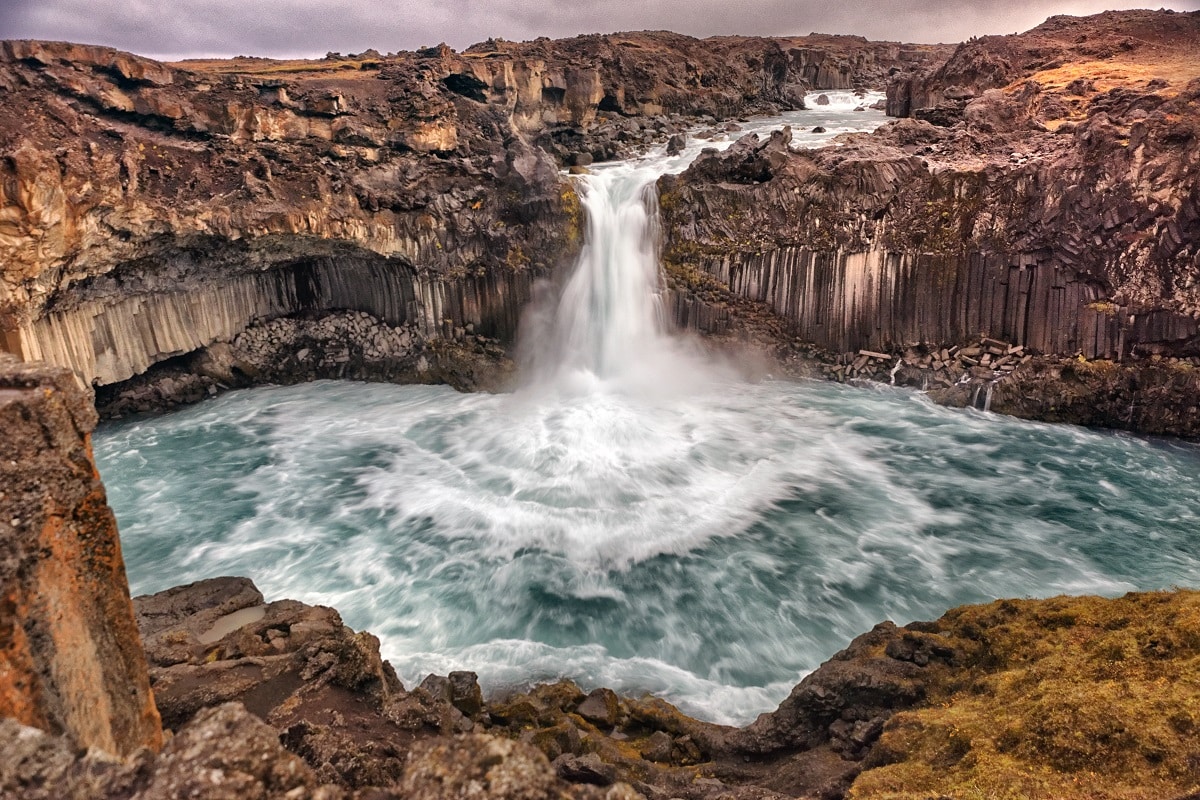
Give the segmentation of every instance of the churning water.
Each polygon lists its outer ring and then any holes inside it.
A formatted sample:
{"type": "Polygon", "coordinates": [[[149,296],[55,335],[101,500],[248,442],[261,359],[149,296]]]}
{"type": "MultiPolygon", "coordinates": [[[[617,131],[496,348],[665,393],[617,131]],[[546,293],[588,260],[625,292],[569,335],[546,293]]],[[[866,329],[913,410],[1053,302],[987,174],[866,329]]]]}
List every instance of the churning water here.
{"type": "Polygon", "coordinates": [[[120,524],[131,585],[136,594],[216,575],[249,575],[270,598],[288,597],[337,607],[349,625],[374,632],[406,682],[460,668],[476,670],[488,688],[567,676],[584,685],[658,694],[714,722],[744,722],[777,704],[800,677],[879,620],[934,618],[953,605],[1000,597],[1125,591],[1197,584],[1200,573],[1200,449],[939,407],[913,392],[812,382],[746,382],[707,364],[666,333],[657,309],[653,219],[640,188],[657,173],[686,164],[686,155],[615,166],[588,178],[583,191],[591,226],[588,249],[555,302],[533,312],[526,344],[527,386],[509,395],[461,395],[447,388],[325,383],[234,392],[171,415],[105,425],[96,437],[96,455],[120,524]]]}

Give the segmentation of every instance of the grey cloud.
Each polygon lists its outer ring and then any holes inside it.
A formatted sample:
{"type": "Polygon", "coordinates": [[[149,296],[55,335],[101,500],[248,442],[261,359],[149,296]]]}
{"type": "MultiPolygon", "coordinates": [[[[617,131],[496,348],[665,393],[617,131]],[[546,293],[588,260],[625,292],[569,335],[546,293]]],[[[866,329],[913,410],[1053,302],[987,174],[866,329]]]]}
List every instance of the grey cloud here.
{"type": "MultiPolygon", "coordinates": [[[[46,38],[106,44],[151,56],[169,58],[209,55],[319,56],[328,51],[359,52],[372,47],[385,52],[445,42],[459,48],[492,36],[521,40],[543,35],[555,37],[621,30],[666,29],[698,36],[722,34],[793,35],[812,31],[860,34],[872,39],[929,42],[958,42],[970,36],[1026,30],[1052,14],[1088,14],[1115,5],[1104,0],[1045,0],[1014,4],[1005,0],[899,0],[885,4],[876,0],[602,0],[561,0],[537,3],[526,0],[406,0],[392,3],[354,0],[123,0],[101,3],[87,0],[0,0],[0,38],[46,38]]],[[[1165,5],[1180,11],[1200,8],[1199,0],[1176,0],[1165,5]]],[[[1133,8],[1137,3],[1116,4],[1133,8]]]]}

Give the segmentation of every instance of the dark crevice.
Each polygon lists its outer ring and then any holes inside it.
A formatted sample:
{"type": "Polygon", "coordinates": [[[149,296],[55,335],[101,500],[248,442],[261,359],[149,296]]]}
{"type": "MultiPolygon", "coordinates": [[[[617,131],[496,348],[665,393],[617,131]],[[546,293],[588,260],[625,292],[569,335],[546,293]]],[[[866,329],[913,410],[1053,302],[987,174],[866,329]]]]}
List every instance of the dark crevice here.
{"type": "Polygon", "coordinates": [[[619,113],[623,113],[623,110],[616,96],[612,94],[606,94],[602,99],[598,105],[598,110],[602,112],[619,113]]]}
{"type": "Polygon", "coordinates": [[[142,128],[152,132],[193,141],[208,142],[212,140],[213,134],[192,129],[183,129],[176,127],[175,121],[167,117],[151,114],[143,114],[136,112],[123,111],[102,105],[96,99],[86,95],[73,93],[72,97],[78,102],[87,106],[87,112],[99,117],[142,128]]]}
{"type": "Polygon", "coordinates": [[[487,98],[484,92],[487,88],[487,84],[475,76],[462,73],[455,73],[444,78],[442,82],[450,91],[480,103],[487,103],[487,98]]]}

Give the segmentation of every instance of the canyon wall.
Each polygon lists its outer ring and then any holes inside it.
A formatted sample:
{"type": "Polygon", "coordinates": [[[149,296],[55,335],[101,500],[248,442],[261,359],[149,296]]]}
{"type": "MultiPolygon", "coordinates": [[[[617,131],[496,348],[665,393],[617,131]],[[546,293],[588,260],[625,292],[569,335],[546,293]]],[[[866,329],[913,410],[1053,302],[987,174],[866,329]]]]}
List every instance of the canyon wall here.
{"type": "MultiPolygon", "coordinates": [[[[104,388],[170,370],[185,376],[211,347],[253,339],[256,367],[245,348],[221,352],[225,366],[186,392],[191,400],[225,386],[317,376],[450,381],[464,389],[492,385],[474,365],[501,364],[537,285],[569,266],[581,244],[580,204],[562,169],[631,154],[700,123],[796,106],[810,88],[880,86],[890,73],[889,107],[911,117],[818,151],[794,151],[784,139],[741,143],[724,156],[711,153],[659,185],[673,307],[680,325],[725,336],[745,336],[749,317],[764,342],[806,341],[840,354],[951,346],[986,335],[1037,353],[1093,358],[1196,358],[1200,299],[1197,83],[1198,14],[1114,12],[1081,19],[1055,18],[1024,35],[973,40],[954,49],[873,43],[851,37],[693,39],[663,32],[480,44],[459,54],[442,45],[415,53],[331,55],[321,61],[281,62],[252,58],[167,65],[100,47],[9,41],[0,46],[0,85],[11,114],[0,118],[0,347],[69,366],[84,383],[104,388]],[[357,339],[357,331],[408,343],[390,351],[357,339]],[[286,343],[270,325],[284,318],[299,320],[286,343]],[[347,312],[370,314],[374,322],[343,326],[347,312]],[[317,367],[294,357],[317,346],[317,367]]],[[[142,398],[124,406],[144,410],[162,404],[142,398]]]]}
{"type": "Polygon", "coordinates": [[[548,273],[578,245],[576,200],[550,160],[477,102],[459,113],[432,72],[404,73],[401,88],[372,74],[353,78],[347,91],[301,86],[288,95],[278,81],[193,74],[101,48],[9,41],[0,60],[0,79],[10,90],[6,101],[25,110],[3,130],[5,187],[0,213],[0,245],[5,265],[0,287],[0,321],[7,350],[71,367],[84,383],[105,384],[126,380],[159,362],[232,337],[251,325],[283,315],[338,309],[366,310],[394,324],[413,324],[430,337],[473,321],[481,330],[511,337],[534,275],[548,273]],[[426,107],[392,117],[387,92],[426,107]],[[475,146],[456,150],[460,127],[475,146]]]}
{"type": "Polygon", "coordinates": [[[1071,49],[1065,43],[1031,67],[1032,75],[1002,89],[951,91],[962,102],[927,119],[892,122],[873,134],[842,137],[840,146],[814,151],[793,149],[786,134],[767,141],[743,140],[725,154],[705,153],[683,175],[660,180],[668,268],[679,280],[697,269],[713,277],[730,295],[763,302],[787,320],[791,334],[838,352],[962,344],[983,334],[1044,353],[1118,359],[1135,355],[1200,355],[1200,137],[1200,85],[1189,49],[1200,34],[1200,15],[1133,11],[1067,24],[1057,19],[1021,37],[996,37],[993,48],[969,42],[947,63],[958,65],[952,77],[945,66],[920,78],[901,77],[892,86],[941,86],[973,65],[981,75],[1001,50],[1021,64],[1051,36],[1073,42],[1082,29],[1123,42],[1149,27],[1159,32],[1152,44],[1126,46],[1122,61],[1104,73],[1112,88],[1066,88],[1063,77],[1076,74],[1071,49]]]}
{"type": "Polygon", "coordinates": [[[89,434],[96,423],[96,413],[67,370],[42,364],[22,365],[9,355],[0,355],[0,507],[0,716],[67,737],[77,746],[125,756],[142,747],[159,749],[162,733],[130,599],[115,521],[92,459],[89,434]]]}
{"type": "Polygon", "coordinates": [[[938,49],[870,43],[853,37],[778,40],[735,37],[701,41],[663,32],[520,42],[489,41],[458,54],[443,45],[416,53],[331,55],[315,63],[248,59],[168,65],[102,47],[23,41],[0,44],[0,80],[6,112],[0,123],[0,346],[27,359],[42,359],[70,367],[86,385],[114,384],[283,316],[362,310],[391,326],[412,326],[429,341],[473,333],[511,343],[535,283],[569,264],[580,244],[579,204],[559,166],[619,156],[684,129],[697,119],[772,111],[801,104],[807,88],[881,83],[888,68],[926,63],[938,49]]]}

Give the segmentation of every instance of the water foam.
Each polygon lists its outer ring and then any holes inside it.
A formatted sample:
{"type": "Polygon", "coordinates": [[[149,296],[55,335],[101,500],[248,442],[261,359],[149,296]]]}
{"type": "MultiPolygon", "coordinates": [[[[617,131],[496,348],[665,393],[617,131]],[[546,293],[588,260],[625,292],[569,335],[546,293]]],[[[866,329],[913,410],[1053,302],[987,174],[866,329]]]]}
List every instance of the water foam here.
{"type": "Polygon", "coordinates": [[[144,592],[219,574],[248,574],[271,597],[289,597],[338,607],[349,624],[375,632],[406,683],[434,670],[475,669],[488,689],[563,676],[633,692],[653,691],[708,719],[744,723],[783,698],[801,676],[877,621],[934,618],[953,605],[996,597],[1128,591],[1194,584],[1200,565],[1193,537],[1200,524],[1200,453],[1195,449],[939,408],[903,390],[863,391],[828,383],[729,382],[696,395],[623,406],[612,398],[614,421],[509,396],[458,394],[446,388],[327,383],[236,392],[169,416],[105,426],[96,437],[97,457],[119,519],[133,591],[144,592]]]}
{"type": "MultiPolygon", "coordinates": [[[[720,722],[746,722],[779,701],[802,675],[880,619],[934,618],[949,606],[1001,596],[1155,588],[1196,579],[1197,451],[938,408],[908,393],[807,383],[741,382],[701,361],[685,341],[670,334],[659,310],[653,194],[645,188],[659,173],[683,168],[707,142],[693,142],[677,157],[659,150],[638,161],[599,169],[580,183],[589,219],[587,247],[575,271],[530,318],[526,386],[512,395],[460,395],[446,388],[327,383],[236,392],[166,417],[107,425],[96,436],[97,457],[120,522],[131,583],[136,593],[221,574],[250,575],[267,595],[335,606],[352,626],[374,632],[406,682],[453,669],[475,669],[488,689],[563,676],[628,692],[654,691],[694,714],[720,722]]],[[[834,109],[770,121],[852,127],[873,116],[834,109]]],[[[820,144],[833,134],[805,133],[797,144],[820,144]]]]}

